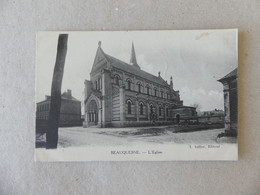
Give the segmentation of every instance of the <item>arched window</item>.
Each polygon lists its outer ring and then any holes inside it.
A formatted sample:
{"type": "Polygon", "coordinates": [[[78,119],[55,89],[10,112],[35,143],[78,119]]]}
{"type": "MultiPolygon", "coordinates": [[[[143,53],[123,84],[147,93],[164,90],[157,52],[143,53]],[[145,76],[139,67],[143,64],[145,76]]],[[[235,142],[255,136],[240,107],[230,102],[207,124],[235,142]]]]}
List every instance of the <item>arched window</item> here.
{"type": "Polygon", "coordinates": [[[102,81],[100,77],[98,80],[98,90],[101,90],[102,88],[102,81]]]}
{"type": "Polygon", "coordinates": [[[150,112],[153,113],[153,105],[151,103],[150,108],[150,112]]]}
{"type": "Polygon", "coordinates": [[[147,91],[147,95],[151,94],[150,93],[150,86],[148,84],[146,87],[147,91]]]}
{"type": "Polygon", "coordinates": [[[137,83],[138,91],[140,94],[141,92],[141,83],[139,82],[137,83]]]}
{"type": "Polygon", "coordinates": [[[158,89],[154,88],[154,96],[157,96],[157,90],[158,89]]]}
{"type": "Polygon", "coordinates": [[[131,90],[131,80],[129,79],[127,79],[127,89],[130,90],[131,90]]]}
{"type": "Polygon", "coordinates": [[[166,115],[168,118],[169,114],[169,110],[170,109],[166,108],[166,115]]]}
{"type": "Polygon", "coordinates": [[[143,103],[140,103],[140,115],[143,115],[143,103]]]}
{"type": "Polygon", "coordinates": [[[159,116],[162,116],[162,109],[163,108],[159,107],[159,116]]]}
{"type": "Polygon", "coordinates": [[[95,81],[95,89],[98,90],[98,81],[95,81]]]}
{"type": "Polygon", "coordinates": [[[116,85],[119,85],[119,76],[117,75],[114,76],[114,81],[116,85]]]}
{"type": "Polygon", "coordinates": [[[132,104],[130,100],[127,101],[128,114],[131,114],[131,106],[132,104]]]}
{"type": "Polygon", "coordinates": [[[98,90],[100,90],[100,79],[98,79],[98,90]]]}

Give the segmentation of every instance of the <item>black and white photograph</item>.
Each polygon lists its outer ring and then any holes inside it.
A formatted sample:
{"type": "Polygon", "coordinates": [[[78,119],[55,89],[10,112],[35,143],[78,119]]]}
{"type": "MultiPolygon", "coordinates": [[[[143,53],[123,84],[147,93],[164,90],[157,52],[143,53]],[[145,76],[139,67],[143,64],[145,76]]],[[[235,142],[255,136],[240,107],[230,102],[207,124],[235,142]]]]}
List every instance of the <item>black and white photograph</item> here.
{"type": "Polygon", "coordinates": [[[223,29],[221,30],[176,30],[154,31],[64,31],[46,31],[37,33],[36,59],[36,94],[35,117],[35,161],[147,161],[210,160],[237,160],[238,156],[237,142],[238,128],[238,36],[237,29],[223,29]]]}

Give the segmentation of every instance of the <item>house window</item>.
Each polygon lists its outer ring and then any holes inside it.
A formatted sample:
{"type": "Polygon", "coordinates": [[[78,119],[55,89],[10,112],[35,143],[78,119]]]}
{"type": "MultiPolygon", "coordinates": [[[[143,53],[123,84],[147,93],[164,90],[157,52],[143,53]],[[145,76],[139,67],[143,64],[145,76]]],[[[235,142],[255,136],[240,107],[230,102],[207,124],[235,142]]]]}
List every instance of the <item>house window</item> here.
{"type": "Polygon", "coordinates": [[[167,99],[169,99],[169,94],[167,92],[166,95],[167,99]]]}
{"type": "Polygon", "coordinates": [[[143,115],[143,104],[141,102],[140,107],[140,115],[143,115]]]}
{"type": "Polygon", "coordinates": [[[98,88],[98,83],[99,82],[95,81],[95,85],[96,91],[98,88]]]}

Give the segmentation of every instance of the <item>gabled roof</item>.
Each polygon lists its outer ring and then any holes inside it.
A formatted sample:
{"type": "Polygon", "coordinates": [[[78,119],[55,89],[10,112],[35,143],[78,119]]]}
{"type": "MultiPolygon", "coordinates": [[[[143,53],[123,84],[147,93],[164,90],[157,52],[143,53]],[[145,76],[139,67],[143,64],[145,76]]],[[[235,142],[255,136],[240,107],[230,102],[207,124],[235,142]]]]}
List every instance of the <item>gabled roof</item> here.
{"type": "Polygon", "coordinates": [[[99,46],[97,50],[93,65],[90,73],[92,73],[96,71],[105,66],[106,66],[106,62],[108,62],[108,60],[104,52],[101,47],[101,43],[99,41],[99,46]]]}
{"type": "Polygon", "coordinates": [[[237,78],[238,69],[237,68],[235,69],[222,78],[217,81],[221,81],[220,82],[235,78],[237,78]]]}
{"type": "Polygon", "coordinates": [[[93,89],[92,90],[89,94],[84,101],[84,103],[86,103],[92,94],[99,98],[103,97],[102,96],[102,93],[100,91],[93,89]]]}
{"type": "Polygon", "coordinates": [[[169,87],[169,86],[166,81],[165,81],[160,77],[155,76],[132,65],[126,63],[107,54],[105,54],[108,60],[111,62],[111,66],[116,67],[114,68],[120,69],[135,75],[148,80],[152,82],[155,82],[161,85],[169,87]]]}

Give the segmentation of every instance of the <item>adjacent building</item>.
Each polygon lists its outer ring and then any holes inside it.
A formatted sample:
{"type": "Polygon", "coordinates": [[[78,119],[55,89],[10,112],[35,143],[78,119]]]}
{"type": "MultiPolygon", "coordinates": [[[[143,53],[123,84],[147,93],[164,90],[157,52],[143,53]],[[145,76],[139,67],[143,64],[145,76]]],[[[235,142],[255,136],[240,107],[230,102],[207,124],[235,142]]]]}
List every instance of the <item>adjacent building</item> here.
{"type": "Polygon", "coordinates": [[[156,76],[142,70],[141,67],[137,62],[134,46],[132,43],[130,62],[129,64],[107,54],[101,49],[101,42],[99,42],[98,47],[90,75],[90,80],[85,80],[85,117],[83,125],[85,127],[91,126],[106,127],[115,126],[113,127],[134,126],[139,126],[155,124],[168,124],[180,121],[182,117],[196,116],[196,112],[194,107],[183,106],[183,102],[180,98],[179,91],[174,90],[172,76],[169,83],[161,77],[160,72],[156,76]]]}
{"type": "Polygon", "coordinates": [[[224,98],[225,118],[225,129],[226,133],[233,135],[237,135],[238,112],[238,99],[237,92],[238,94],[237,85],[237,78],[238,80],[237,73],[238,69],[237,68],[222,78],[217,81],[221,82],[223,85],[224,98]]]}
{"type": "MultiPolygon", "coordinates": [[[[81,102],[72,96],[71,90],[67,90],[66,92],[62,93],[61,98],[60,119],[59,126],[80,126],[82,125],[81,116],[81,102]]],[[[51,101],[51,96],[46,96],[46,100],[37,103],[36,119],[37,123],[38,124],[35,124],[40,126],[45,125],[49,118],[49,114],[51,101]]]]}
{"type": "Polygon", "coordinates": [[[198,113],[198,121],[199,123],[212,124],[224,124],[224,122],[225,114],[223,110],[215,109],[214,110],[208,111],[203,111],[198,113]]]}

